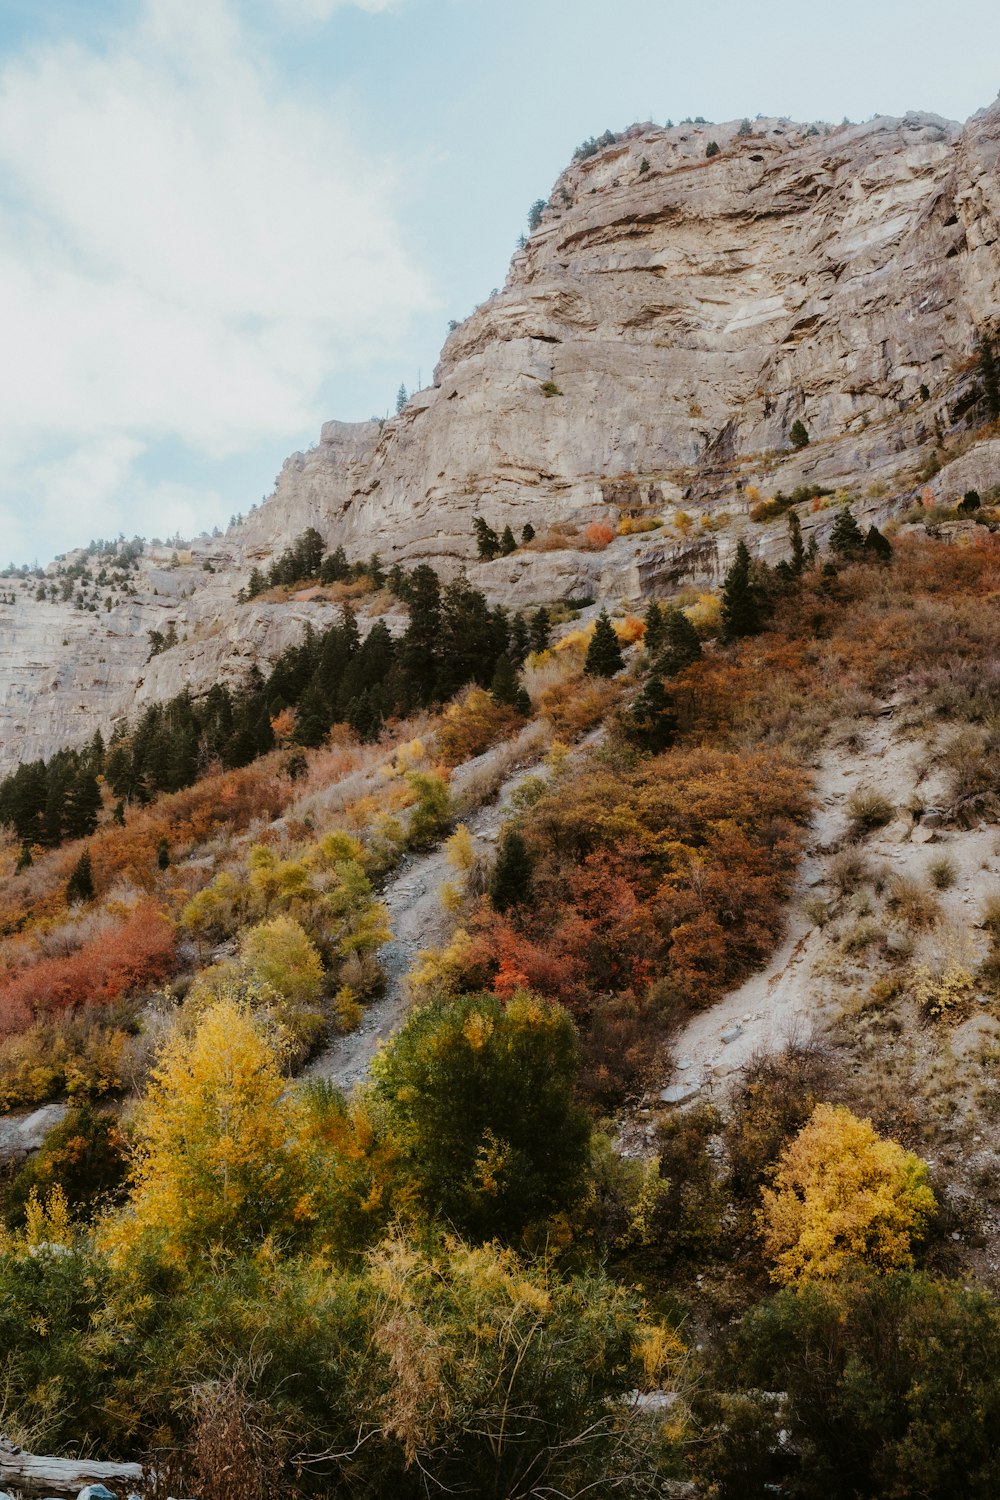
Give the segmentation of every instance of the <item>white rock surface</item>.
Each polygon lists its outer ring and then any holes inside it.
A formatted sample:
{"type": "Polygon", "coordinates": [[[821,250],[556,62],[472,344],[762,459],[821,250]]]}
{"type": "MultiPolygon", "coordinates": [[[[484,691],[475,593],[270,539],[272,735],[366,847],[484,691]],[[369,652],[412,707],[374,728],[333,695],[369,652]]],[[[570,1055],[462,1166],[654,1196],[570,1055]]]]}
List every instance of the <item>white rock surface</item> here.
{"type": "MultiPolygon", "coordinates": [[[[311,525],[354,558],[431,562],[447,575],[466,565],[473,583],[513,607],[582,595],[616,602],[719,578],[746,523],[745,488],[756,482],[765,495],[809,482],[853,487],[865,517],[878,520],[912,496],[918,470],[933,451],[936,422],[953,431],[955,406],[976,380],[973,357],[979,330],[1000,328],[1000,102],[962,126],[926,114],[815,133],[786,121],[758,120],[749,139],[730,125],[631,128],[620,141],[562,173],[538,229],[513,259],[506,284],[448,336],[432,384],[387,423],[325,423],[318,446],[285,462],[272,497],[221,538],[202,537],[175,556],[170,546],[148,547],[133,597],[91,613],[35,599],[36,581],[1,581],[0,658],[0,774],[18,760],[82,742],[143,702],[242,675],[251,659],[271,660],[310,620],[321,626],[335,611],[318,603],[234,605],[239,586],[311,525]],[[605,551],[582,551],[579,535],[560,550],[524,550],[486,565],[476,561],[471,518],[480,513],[497,528],[616,521],[623,510],[673,519],[681,506],[693,523],[616,539],[605,551]],[[148,661],[147,632],[173,619],[182,644],[148,661]],[[809,447],[792,454],[787,435],[796,418],[811,432],[809,447]],[[700,522],[728,514],[717,530],[700,522]],[[706,160],[709,138],[723,149],[706,160]]],[[[944,500],[1000,483],[1000,440],[979,445],[943,468],[933,487],[944,500]]],[[[785,551],[784,526],[750,529],[752,544],[773,559],[785,551]]],[[[822,534],[834,519],[828,510],[803,523],[822,534]]]]}

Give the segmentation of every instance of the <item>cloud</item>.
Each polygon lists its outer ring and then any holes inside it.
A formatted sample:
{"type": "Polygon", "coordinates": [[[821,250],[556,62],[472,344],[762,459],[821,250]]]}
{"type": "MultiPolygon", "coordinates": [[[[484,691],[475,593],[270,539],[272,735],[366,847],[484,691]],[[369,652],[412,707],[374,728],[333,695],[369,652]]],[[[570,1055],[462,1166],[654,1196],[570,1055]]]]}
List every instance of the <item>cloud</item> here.
{"type": "Polygon", "coordinates": [[[370,13],[379,13],[397,8],[401,0],[271,0],[280,13],[296,18],[302,18],[310,20],[326,20],[338,9],[349,7],[363,10],[370,13]]]}
{"type": "MultiPolygon", "coordinates": [[[[147,0],[134,26],[107,36],[102,47],[51,42],[10,62],[0,76],[0,317],[7,353],[0,365],[0,439],[4,455],[4,493],[32,506],[31,516],[0,512],[3,534],[23,537],[60,522],[73,484],[89,519],[114,510],[125,530],[161,528],[127,516],[137,464],[150,445],[173,441],[215,460],[318,425],[317,392],[329,374],[388,350],[404,322],[430,302],[391,210],[399,186],[390,168],[367,157],[336,110],[296,98],[286,81],[255,56],[232,8],[222,0],[147,0]]],[[[67,544],[67,536],[51,535],[53,548],[67,544]]],[[[105,533],[119,529],[107,515],[105,533]]]]}

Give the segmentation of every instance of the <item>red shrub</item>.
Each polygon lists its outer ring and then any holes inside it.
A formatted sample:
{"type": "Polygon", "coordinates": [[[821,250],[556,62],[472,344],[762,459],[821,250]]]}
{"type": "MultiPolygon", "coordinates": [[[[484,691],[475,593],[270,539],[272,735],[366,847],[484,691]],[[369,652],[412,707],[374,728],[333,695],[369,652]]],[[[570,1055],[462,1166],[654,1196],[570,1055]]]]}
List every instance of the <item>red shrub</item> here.
{"type": "Polygon", "coordinates": [[[42,959],[0,984],[0,1034],[10,1034],[24,1028],[36,1015],[62,1011],[76,1006],[107,1002],[165,979],[175,964],[175,938],[170,922],[152,906],[139,907],[116,931],[98,937],[67,957],[42,959]]]}

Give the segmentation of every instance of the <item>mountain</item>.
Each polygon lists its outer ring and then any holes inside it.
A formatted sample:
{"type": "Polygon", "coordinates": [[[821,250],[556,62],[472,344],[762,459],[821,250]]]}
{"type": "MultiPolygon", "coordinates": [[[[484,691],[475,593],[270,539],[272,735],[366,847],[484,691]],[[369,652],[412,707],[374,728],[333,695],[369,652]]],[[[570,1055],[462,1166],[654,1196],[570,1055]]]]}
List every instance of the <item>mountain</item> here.
{"type": "MultiPolygon", "coordinates": [[[[979,340],[1000,325],[1000,103],[961,125],[922,113],[829,129],[772,119],[722,125],[638,126],[582,149],[556,183],[535,231],[513,258],[506,284],[449,333],[432,383],[386,423],[325,423],[318,447],[286,460],[271,498],[221,538],[200,537],[187,547],[148,546],[133,565],[130,593],[88,585],[82,610],[70,599],[38,601],[38,578],[0,580],[0,677],[0,768],[84,739],[145,701],[241,675],[252,660],[272,657],[311,620],[327,620],[336,610],[320,599],[235,603],[252,567],[277,555],[310,525],[351,557],[430,563],[447,575],[464,566],[489,596],[517,605],[563,598],[629,598],[719,576],[740,533],[764,555],[780,556],[784,529],[748,520],[749,498],[811,486],[848,491],[859,513],[878,519],[909,501],[926,479],[947,500],[1000,481],[1000,444],[973,445],[966,425],[977,413],[979,340]],[[535,529],[532,546],[485,564],[476,560],[474,516],[498,529],[535,529]],[[179,644],[149,660],[148,633],[173,621],[179,644]],[[592,521],[625,531],[605,547],[585,539],[592,521]],[[789,446],[796,422],[810,441],[789,446]]],[[[819,511],[810,524],[827,531],[833,515],[819,511]]]]}

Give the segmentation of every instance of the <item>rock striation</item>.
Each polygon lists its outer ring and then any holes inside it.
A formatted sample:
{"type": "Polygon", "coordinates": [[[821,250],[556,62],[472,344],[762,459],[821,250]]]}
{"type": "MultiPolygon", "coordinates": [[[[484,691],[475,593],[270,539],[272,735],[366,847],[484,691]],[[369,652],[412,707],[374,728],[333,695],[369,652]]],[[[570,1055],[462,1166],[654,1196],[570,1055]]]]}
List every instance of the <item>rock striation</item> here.
{"type": "MultiPolygon", "coordinates": [[[[746,136],[737,125],[634,126],[615,142],[571,164],[558,179],[537,228],[512,260],[506,284],[449,333],[431,384],[386,423],[325,423],[317,447],[286,460],[271,498],[221,538],[199,538],[184,552],[149,546],[140,560],[135,594],[96,615],[33,597],[34,582],[10,583],[0,604],[0,768],[84,739],[144,702],[240,675],[254,658],[272,658],[312,620],[321,625],[333,607],[316,602],[234,604],[251,568],[280,552],[310,524],[354,559],[378,551],[384,563],[428,561],[447,575],[463,567],[490,596],[516,606],[558,598],[628,599],[718,577],[743,532],[764,555],[780,556],[784,530],[750,525],[747,496],[813,484],[847,488],[861,511],[875,517],[903,504],[934,467],[935,443],[962,435],[973,408],[977,339],[1000,330],[1000,109],[999,102],[962,126],[925,113],[833,129],[760,119],[746,136]],[[537,541],[487,565],[476,560],[471,520],[478,514],[499,530],[532,525],[537,541]],[[583,527],[598,519],[618,530],[622,518],[660,528],[619,536],[603,551],[581,547],[583,527]],[[180,644],[148,661],[147,631],[174,622],[180,644]],[[793,423],[803,422],[811,441],[797,452],[789,446],[793,423]]],[[[1000,442],[971,445],[933,479],[942,498],[1000,483],[1000,442]]],[[[803,523],[822,533],[833,519],[822,511],[803,523]]]]}

